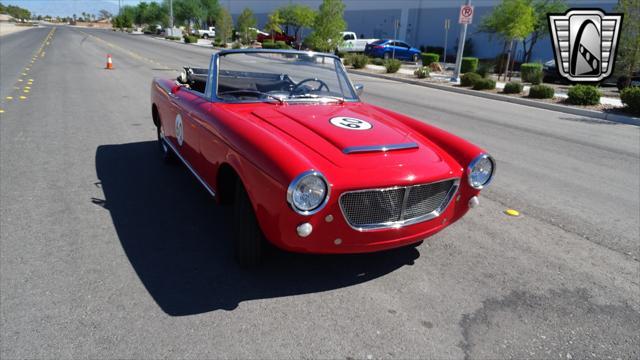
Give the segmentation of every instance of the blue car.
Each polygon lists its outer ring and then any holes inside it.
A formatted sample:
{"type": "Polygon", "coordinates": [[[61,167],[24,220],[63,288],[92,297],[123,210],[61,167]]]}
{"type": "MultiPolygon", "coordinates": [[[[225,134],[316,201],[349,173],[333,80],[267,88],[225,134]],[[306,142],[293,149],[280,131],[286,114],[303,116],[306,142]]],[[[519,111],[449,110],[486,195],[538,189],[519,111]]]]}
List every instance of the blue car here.
{"type": "Polygon", "coordinates": [[[366,45],[364,53],[369,56],[387,59],[394,58],[409,61],[418,62],[421,56],[420,50],[412,47],[403,41],[385,39],[387,40],[378,40],[366,45]]]}

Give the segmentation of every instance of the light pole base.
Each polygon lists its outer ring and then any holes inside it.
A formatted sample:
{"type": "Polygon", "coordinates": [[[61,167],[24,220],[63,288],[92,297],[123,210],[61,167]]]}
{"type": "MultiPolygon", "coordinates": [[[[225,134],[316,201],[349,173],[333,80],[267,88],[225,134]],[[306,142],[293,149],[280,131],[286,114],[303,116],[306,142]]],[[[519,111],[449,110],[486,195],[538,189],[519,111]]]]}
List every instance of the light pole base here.
{"type": "Polygon", "coordinates": [[[460,84],[460,78],[458,77],[452,77],[451,79],[450,77],[450,82],[456,84],[460,84]]]}

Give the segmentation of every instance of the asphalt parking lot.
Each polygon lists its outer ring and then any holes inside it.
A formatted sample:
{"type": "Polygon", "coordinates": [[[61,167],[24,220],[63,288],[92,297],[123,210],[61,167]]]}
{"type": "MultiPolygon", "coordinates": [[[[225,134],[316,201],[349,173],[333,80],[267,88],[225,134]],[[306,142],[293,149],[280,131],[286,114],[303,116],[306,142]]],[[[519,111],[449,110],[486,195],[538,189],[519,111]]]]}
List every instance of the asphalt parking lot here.
{"type": "Polygon", "coordinates": [[[276,252],[259,271],[242,270],[232,261],[229,210],[216,204],[183,167],[163,165],[158,153],[148,97],[153,76],[175,77],[182,65],[207,67],[212,50],[142,36],[65,27],[32,29],[0,38],[0,312],[0,358],[345,358],[640,358],[640,128],[361,76],[351,76],[355,83],[365,84],[364,100],[421,119],[467,139],[489,150],[498,162],[496,179],[481,196],[481,205],[457,223],[417,247],[358,256],[308,256],[276,252]],[[107,53],[113,55],[115,71],[104,70],[107,53]],[[504,215],[507,208],[520,210],[520,218],[504,215]]]}

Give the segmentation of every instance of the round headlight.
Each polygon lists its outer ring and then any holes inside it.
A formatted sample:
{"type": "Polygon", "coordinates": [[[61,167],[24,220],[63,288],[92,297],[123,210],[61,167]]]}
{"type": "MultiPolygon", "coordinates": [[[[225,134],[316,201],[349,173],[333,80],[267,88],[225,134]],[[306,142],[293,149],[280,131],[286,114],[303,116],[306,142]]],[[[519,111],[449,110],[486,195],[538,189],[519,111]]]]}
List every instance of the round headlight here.
{"type": "Polygon", "coordinates": [[[311,215],[321,210],[327,202],[329,195],[329,188],[328,183],[321,173],[312,170],[303,173],[294,179],[288,188],[287,199],[295,211],[303,215],[311,215]]]}
{"type": "Polygon", "coordinates": [[[482,154],[474,159],[468,166],[468,180],[470,186],[476,189],[481,189],[488,184],[492,180],[495,169],[495,164],[494,160],[490,156],[486,154],[482,154]]]}

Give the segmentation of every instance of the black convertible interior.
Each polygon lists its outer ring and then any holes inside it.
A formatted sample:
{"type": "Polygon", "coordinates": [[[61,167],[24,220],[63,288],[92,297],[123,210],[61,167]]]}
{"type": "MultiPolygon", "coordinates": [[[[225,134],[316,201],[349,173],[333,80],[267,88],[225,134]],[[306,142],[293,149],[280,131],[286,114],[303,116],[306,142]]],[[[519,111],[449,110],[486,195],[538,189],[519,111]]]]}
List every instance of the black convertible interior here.
{"type": "MultiPolygon", "coordinates": [[[[306,94],[322,91],[324,89],[328,94],[330,91],[327,84],[323,81],[316,78],[308,78],[296,83],[286,74],[271,74],[255,72],[225,70],[221,70],[218,75],[218,89],[217,93],[219,97],[230,100],[241,100],[261,98],[288,97],[288,96],[306,94]]],[[[206,88],[206,84],[208,77],[208,69],[185,67],[183,72],[177,79],[179,83],[183,84],[193,90],[204,93],[206,88]]]]}

